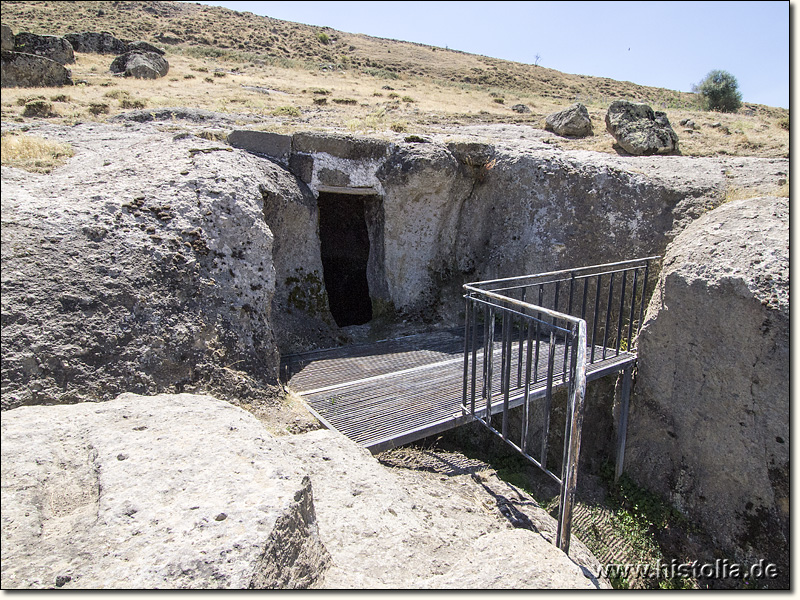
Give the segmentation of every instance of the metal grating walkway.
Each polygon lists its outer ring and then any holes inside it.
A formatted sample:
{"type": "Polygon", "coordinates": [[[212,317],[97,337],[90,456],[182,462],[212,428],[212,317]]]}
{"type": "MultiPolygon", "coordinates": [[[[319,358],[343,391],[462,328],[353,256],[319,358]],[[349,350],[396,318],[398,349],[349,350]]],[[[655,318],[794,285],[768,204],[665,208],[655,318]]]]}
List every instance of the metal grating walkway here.
{"type": "MultiPolygon", "coordinates": [[[[376,453],[453,428],[470,421],[472,417],[462,413],[464,350],[463,328],[411,336],[368,344],[356,345],[285,356],[282,361],[281,373],[291,389],[298,393],[309,408],[325,426],[336,430],[376,453]]],[[[635,360],[635,354],[611,351],[606,359],[587,365],[587,381],[619,370],[635,360]]],[[[557,344],[554,385],[563,386],[564,344],[557,344]]],[[[538,370],[547,369],[548,342],[541,339],[538,370]]],[[[493,415],[501,410],[499,376],[493,388],[493,415]]],[[[531,389],[531,397],[542,397],[545,393],[545,382],[541,381],[531,389]]],[[[501,353],[499,340],[493,355],[496,372],[500,372],[501,353]]],[[[511,364],[512,377],[522,373],[515,351],[511,364]]],[[[521,404],[523,393],[511,394],[511,407],[521,404]]],[[[602,348],[596,346],[596,354],[602,357],[602,348]]]]}

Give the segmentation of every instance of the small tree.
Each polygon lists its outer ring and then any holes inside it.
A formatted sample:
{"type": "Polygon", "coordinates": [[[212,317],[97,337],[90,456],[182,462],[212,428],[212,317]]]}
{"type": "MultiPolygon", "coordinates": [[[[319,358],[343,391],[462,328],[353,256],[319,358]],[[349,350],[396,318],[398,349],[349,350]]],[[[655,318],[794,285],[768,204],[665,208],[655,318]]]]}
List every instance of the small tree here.
{"type": "Polygon", "coordinates": [[[712,110],[724,112],[734,112],[739,109],[742,103],[742,96],[738,89],[738,83],[735,77],[726,71],[722,70],[713,70],[698,84],[693,87],[693,91],[701,96],[705,110],[712,110]]]}

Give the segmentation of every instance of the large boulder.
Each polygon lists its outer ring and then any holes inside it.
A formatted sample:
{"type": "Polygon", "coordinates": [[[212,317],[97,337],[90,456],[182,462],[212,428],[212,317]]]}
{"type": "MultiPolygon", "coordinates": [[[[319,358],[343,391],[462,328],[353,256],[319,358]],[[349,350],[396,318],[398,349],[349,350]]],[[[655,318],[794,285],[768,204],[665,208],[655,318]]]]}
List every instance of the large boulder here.
{"type": "Polygon", "coordinates": [[[14,49],[15,40],[14,35],[10,27],[4,25],[0,26],[1,36],[1,45],[0,47],[2,51],[13,51],[14,49]]]}
{"type": "Polygon", "coordinates": [[[584,137],[592,134],[592,122],[587,109],[582,103],[576,103],[565,109],[551,114],[546,117],[546,129],[562,136],[580,137],[584,137]]]}
{"type": "Polygon", "coordinates": [[[616,140],[620,147],[630,154],[635,155],[670,154],[678,151],[678,137],[672,128],[665,113],[661,112],[654,112],[647,104],[618,100],[610,105],[606,117],[606,124],[607,130],[616,140]]]}
{"type": "Polygon", "coordinates": [[[703,216],[675,238],[665,255],[663,268],[639,338],[639,369],[630,419],[626,468],[633,477],[668,498],[715,537],[718,549],[739,560],[758,562],[761,558],[779,565],[782,576],[788,577],[790,363],[789,358],[789,205],[788,198],[762,197],[729,202],[703,216]]]}
{"type": "Polygon", "coordinates": [[[264,220],[262,194],[298,194],[296,180],[273,162],[186,134],[174,137],[145,125],[121,126],[90,124],[64,129],[54,127],[58,141],[72,142],[76,156],[47,176],[2,167],[2,408],[33,404],[108,400],[125,391],[140,393],[212,391],[224,399],[240,402],[274,399],[279,364],[270,314],[276,279],[272,255],[273,235],[264,220]]]}
{"type": "MultiPolygon", "coordinates": [[[[299,458],[308,470],[314,489],[314,499],[320,538],[331,556],[331,565],[319,587],[339,589],[590,589],[609,586],[607,580],[590,577],[595,561],[579,540],[573,538],[569,558],[547,539],[555,530],[555,521],[529,498],[520,504],[532,508],[530,520],[537,524],[529,528],[515,528],[496,510],[487,509],[482,502],[500,500],[487,494],[488,485],[475,480],[468,471],[444,477],[440,474],[386,469],[365,450],[337,433],[326,430],[318,430],[306,434],[282,438],[287,450],[299,458]]],[[[512,496],[508,485],[503,493],[512,496]]]]}
{"type": "Polygon", "coordinates": [[[67,40],[61,37],[45,35],[38,35],[25,32],[20,32],[15,37],[15,51],[45,57],[64,65],[75,62],[73,48],[67,40]]]}
{"type": "Polygon", "coordinates": [[[110,67],[110,70],[115,73],[121,73],[128,77],[132,77],[142,79],[154,79],[162,77],[168,73],[169,67],[168,63],[158,52],[134,51],[127,52],[115,58],[110,67]]]}
{"type": "Polygon", "coordinates": [[[329,557],[318,536],[311,485],[301,462],[288,454],[251,414],[212,397],[186,394],[147,397],[127,393],[108,403],[50,407],[22,407],[2,414],[2,588],[125,589],[184,588],[301,588],[313,585],[328,567],[329,557]]]}
{"type": "Polygon", "coordinates": [[[72,85],[71,71],[58,62],[45,57],[26,53],[3,51],[1,61],[0,80],[2,87],[58,87],[66,85],[72,85]]]}
{"type": "Polygon", "coordinates": [[[108,32],[84,32],[80,33],[68,33],[64,37],[72,46],[74,51],[83,53],[106,54],[122,54],[128,50],[127,43],[118,39],[108,32]]]}

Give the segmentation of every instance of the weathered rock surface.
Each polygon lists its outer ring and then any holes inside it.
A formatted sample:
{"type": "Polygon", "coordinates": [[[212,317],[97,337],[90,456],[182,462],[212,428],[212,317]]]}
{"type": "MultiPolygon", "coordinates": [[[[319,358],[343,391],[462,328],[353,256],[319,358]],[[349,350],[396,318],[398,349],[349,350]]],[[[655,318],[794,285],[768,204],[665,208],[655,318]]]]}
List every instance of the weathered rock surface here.
{"type": "Polygon", "coordinates": [[[164,76],[168,73],[169,64],[159,53],[136,50],[127,52],[114,59],[110,66],[110,70],[115,73],[121,73],[128,77],[132,77],[142,79],[156,79],[164,76]]]}
{"type": "Polygon", "coordinates": [[[300,461],[284,452],[278,439],[271,437],[252,415],[215,398],[187,394],[146,397],[126,393],[111,402],[57,407],[22,407],[2,414],[2,588],[29,588],[100,589],[309,587],[319,580],[330,559],[318,536],[311,484],[300,461]]]}
{"type": "Polygon", "coordinates": [[[4,409],[29,404],[108,400],[125,391],[144,393],[207,390],[236,402],[269,397],[279,369],[270,313],[276,281],[272,255],[273,236],[264,220],[262,192],[297,189],[295,179],[270,161],[186,134],[174,136],[143,125],[141,129],[91,124],[68,128],[41,126],[37,132],[53,139],[72,143],[77,155],[48,176],[2,167],[2,330],[3,334],[2,405],[4,409]]]}
{"type": "Polygon", "coordinates": [[[618,100],[611,103],[606,116],[606,124],[607,130],[616,140],[620,147],[630,154],[635,155],[670,154],[678,151],[678,137],[673,130],[665,113],[661,112],[655,112],[646,104],[618,100]]]}
{"type": "Polygon", "coordinates": [[[663,269],[639,339],[639,368],[628,433],[627,469],[634,477],[665,496],[715,536],[719,548],[740,560],[776,562],[788,577],[789,503],[789,207],[787,198],[763,197],[729,202],[698,219],[674,240],[665,255],[663,269]]]}
{"type": "Polygon", "coordinates": [[[67,40],[61,37],[45,35],[38,35],[25,32],[20,32],[15,37],[15,51],[45,57],[64,65],[75,62],[73,48],[67,40]]]}
{"type": "Polygon", "coordinates": [[[573,561],[551,544],[555,521],[527,497],[528,527],[515,527],[497,508],[494,476],[440,475],[383,467],[367,451],[337,433],[326,430],[274,439],[250,414],[212,397],[187,394],[149,396],[124,394],[109,402],[53,407],[21,407],[4,413],[2,423],[2,588],[263,588],[428,588],[583,589],[610,586],[592,575],[596,561],[576,538],[573,542],[573,561]]]}
{"type": "Polygon", "coordinates": [[[176,120],[187,121],[215,127],[220,126],[227,126],[231,127],[238,121],[257,121],[257,119],[243,115],[219,113],[203,109],[197,109],[182,107],[164,107],[147,110],[133,110],[125,112],[110,118],[110,122],[131,122],[142,123],[158,121],[171,121],[176,120]]]}
{"type": "Polygon", "coordinates": [[[127,43],[118,39],[108,32],[84,32],[80,33],[68,33],[64,37],[72,46],[74,51],[83,53],[106,54],[122,54],[128,50],[127,43]]]}
{"type": "Polygon", "coordinates": [[[127,44],[127,52],[145,52],[154,53],[163,56],[165,53],[165,51],[145,41],[135,41],[127,44]]]}
{"type": "Polygon", "coordinates": [[[1,35],[0,40],[0,49],[3,51],[13,51],[15,41],[13,32],[11,28],[6,25],[2,25],[0,28],[1,35]]]}
{"type": "MultiPolygon", "coordinates": [[[[446,477],[383,468],[369,453],[338,434],[325,429],[282,439],[309,471],[313,487],[320,537],[331,556],[331,565],[319,587],[339,589],[416,588],[460,589],[472,588],[535,589],[539,588],[580,589],[608,587],[608,583],[590,579],[581,568],[536,531],[515,528],[498,513],[481,502],[489,497],[469,475],[446,477]]],[[[539,509],[547,520],[553,520],[539,509]]]]}
{"type": "MultiPolygon", "coordinates": [[[[787,160],[735,159],[702,159],[679,157],[615,157],[589,152],[555,152],[544,143],[520,139],[530,128],[513,126],[464,129],[464,136],[452,141],[433,136],[429,144],[396,143],[320,134],[296,134],[291,141],[279,135],[240,131],[230,137],[233,143],[287,162],[290,170],[316,194],[322,190],[357,188],[374,194],[366,216],[371,250],[367,273],[371,298],[402,313],[455,324],[461,307],[461,286],[464,282],[660,254],[672,238],[697,216],[721,202],[727,187],[775,189],[788,172],[787,160]]],[[[318,237],[299,233],[316,231],[317,219],[313,205],[294,207],[288,236],[277,235],[286,257],[318,256],[318,237]]],[[[297,278],[290,274],[292,289],[281,290],[281,277],[277,281],[279,295],[301,294],[305,298],[319,297],[317,280],[297,286],[297,278]]],[[[313,309],[305,314],[317,330],[326,326],[313,309]]]]}
{"type": "Polygon", "coordinates": [[[575,103],[566,109],[551,114],[546,117],[546,129],[562,136],[583,137],[593,134],[592,122],[587,109],[582,103],[575,103]]]}
{"type": "Polygon", "coordinates": [[[2,87],[58,87],[66,85],[72,85],[71,71],[58,62],[42,56],[18,52],[2,51],[0,79],[2,87]]]}

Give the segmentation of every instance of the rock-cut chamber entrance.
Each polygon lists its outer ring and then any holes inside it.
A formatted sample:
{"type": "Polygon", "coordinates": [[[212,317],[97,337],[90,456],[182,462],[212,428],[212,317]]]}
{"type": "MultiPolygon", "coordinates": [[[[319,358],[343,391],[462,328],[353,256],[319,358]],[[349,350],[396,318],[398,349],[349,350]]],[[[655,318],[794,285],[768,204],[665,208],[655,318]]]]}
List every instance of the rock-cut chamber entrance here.
{"type": "Polygon", "coordinates": [[[320,192],[318,200],[319,218],[319,230],[324,281],[329,301],[330,311],[338,327],[365,324],[372,319],[372,305],[367,275],[367,269],[370,252],[370,241],[366,217],[366,203],[375,198],[363,195],[347,193],[320,192]]]}

